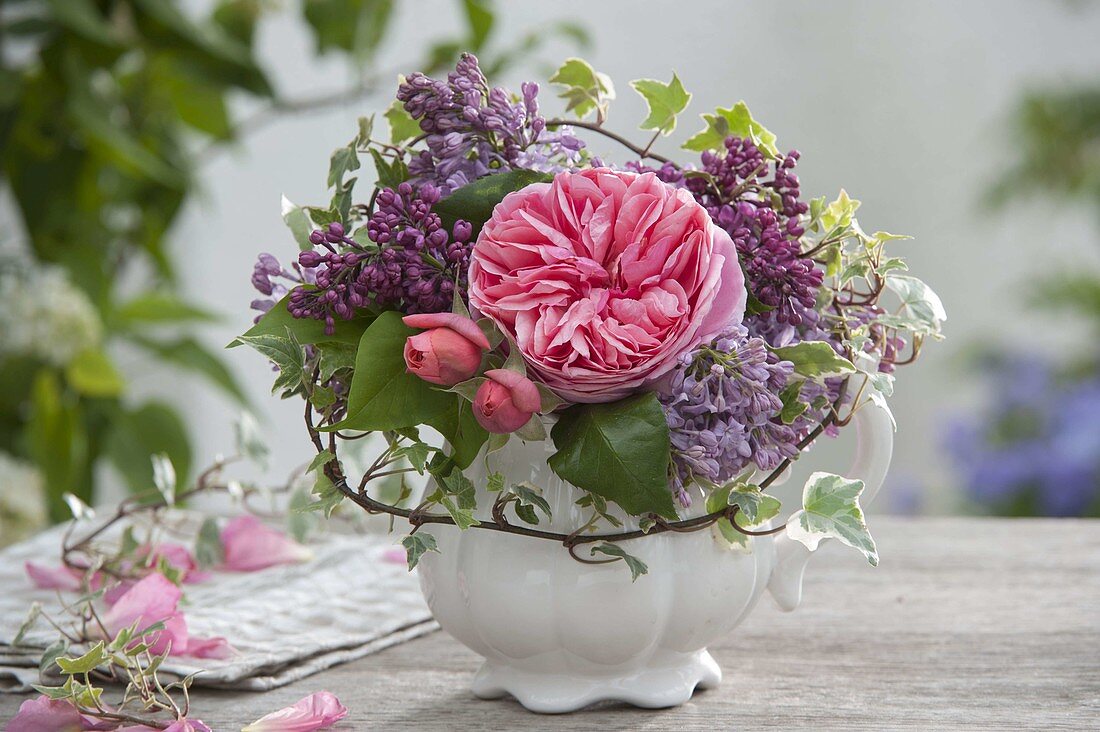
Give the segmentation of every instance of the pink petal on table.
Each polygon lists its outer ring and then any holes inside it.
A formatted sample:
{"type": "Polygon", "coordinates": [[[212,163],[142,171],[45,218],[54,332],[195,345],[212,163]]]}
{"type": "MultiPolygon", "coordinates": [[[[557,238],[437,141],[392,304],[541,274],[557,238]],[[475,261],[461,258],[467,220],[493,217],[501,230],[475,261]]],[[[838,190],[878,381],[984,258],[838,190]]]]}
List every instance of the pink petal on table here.
{"type": "Polygon", "coordinates": [[[321,691],[310,695],[290,706],[265,716],[242,729],[242,732],[310,732],[324,728],[347,716],[348,711],[331,692],[321,691]]]}
{"type": "Polygon", "coordinates": [[[281,564],[297,563],[309,559],[311,555],[307,548],[295,542],[284,534],[265,525],[256,516],[244,515],[231,520],[220,534],[224,551],[224,561],[221,568],[232,571],[254,571],[281,564]]]}
{"type": "Polygon", "coordinates": [[[115,583],[107,588],[103,596],[104,602],[108,605],[113,605],[127,592],[136,584],[134,580],[123,580],[115,583]]]}
{"type": "Polygon", "coordinates": [[[5,726],[5,732],[80,732],[84,727],[79,713],[73,704],[65,700],[53,700],[43,695],[36,698],[24,701],[16,714],[5,726]]]}
{"type": "MultiPolygon", "coordinates": [[[[84,572],[64,565],[50,567],[28,561],[24,564],[27,575],[34,585],[41,589],[54,589],[72,591],[81,591],[84,572]]],[[[102,575],[97,572],[92,578],[92,588],[96,588],[102,583],[102,575]]]]}
{"type": "Polygon", "coordinates": [[[402,565],[407,565],[407,553],[405,549],[401,547],[391,547],[383,551],[382,559],[387,562],[402,565]]]}
{"type": "Polygon", "coordinates": [[[181,589],[160,573],[152,573],[136,583],[120,596],[103,616],[103,622],[109,632],[114,634],[138,620],[138,630],[161,621],[166,621],[176,614],[176,610],[182,595],[181,589]]]}
{"type": "Polygon", "coordinates": [[[236,651],[224,637],[218,637],[202,638],[189,636],[185,647],[178,652],[173,648],[173,655],[184,655],[196,658],[215,659],[222,660],[232,657],[236,651]]]}
{"type": "Polygon", "coordinates": [[[155,567],[161,558],[165,559],[168,564],[181,573],[182,580],[187,583],[194,583],[203,581],[210,577],[209,573],[199,571],[198,563],[189,549],[181,544],[169,542],[164,542],[152,546],[146,545],[138,550],[139,556],[143,558],[149,566],[155,567]]]}
{"type": "Polygon", "coordinates": [[[212,732],[210,728],[202,722],[198,720],[192,720],[184,718],[173,723],[163,730],[161,730],[143,725],[122,727],[117,729],[116,732],[212,732]]]}

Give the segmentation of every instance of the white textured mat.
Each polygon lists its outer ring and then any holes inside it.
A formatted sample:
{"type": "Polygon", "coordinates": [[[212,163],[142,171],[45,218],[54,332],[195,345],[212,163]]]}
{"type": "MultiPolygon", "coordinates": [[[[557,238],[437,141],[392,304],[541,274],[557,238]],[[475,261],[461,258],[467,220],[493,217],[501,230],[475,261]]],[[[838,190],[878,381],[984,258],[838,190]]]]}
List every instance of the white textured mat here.
{"type": "MultiPolygon", "coordinates": [[[[163,669],[182,676],[201,670],[195,685],[260,691],[283,685],[337,664],[358,658],[438,629],[423,599],[416,580],[403,566],[383,559],[384,552],[394,546],[394,536],[328,534],[310,542],[313,558],[302,564],[278,566],[251,573],[213,572],[205,582],[184,585],[185,597],[181,607],[193,636],[225,636],[238,653],[227,660],[169,657],[163,669]]],[[[56,592],[36,589],[25,575],[24,561],[59,565],[60,526],[0,552],[0,692],[26,692],[37,681],[39,651],[58,637],[44,622],[23,642],[36,648],[14,648],[10,645],[32,602],[38,599],[47,612],[59,606],[56,592]]]]}

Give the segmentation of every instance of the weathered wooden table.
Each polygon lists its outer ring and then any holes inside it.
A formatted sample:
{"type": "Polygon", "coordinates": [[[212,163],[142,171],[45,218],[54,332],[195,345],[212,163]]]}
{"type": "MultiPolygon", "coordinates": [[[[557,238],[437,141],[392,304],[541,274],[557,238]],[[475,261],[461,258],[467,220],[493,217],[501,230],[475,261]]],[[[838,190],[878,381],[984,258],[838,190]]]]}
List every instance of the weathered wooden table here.
{"type": "MultiPolygon", "coordinates": [[[[530,714],[512,700],[478,701],[466,689],[480,659],[441,632],[264,694],[198,691],[192,696],[194,713],[218,732],[234,730],[317,689],[332,690],[352,711],[339,730],[398,729],[722,730],[773,727],[788,729],[1100,729],[1100,521],[1052,520],[909,519],[878,518],[873,525],[883,561],[872,570],[856,553],[824,550],[808,568],[802,608],[786,615],[765,600],[735,633],[711,649],[726,674],[720,689],[697,694],[690,703],[672,710],[642,711],[619,705],[602,705],[570,715],[549,717],[530,714]]],[[[9,718],[23,698],[0,695],[0,720],[9,718]]]]}

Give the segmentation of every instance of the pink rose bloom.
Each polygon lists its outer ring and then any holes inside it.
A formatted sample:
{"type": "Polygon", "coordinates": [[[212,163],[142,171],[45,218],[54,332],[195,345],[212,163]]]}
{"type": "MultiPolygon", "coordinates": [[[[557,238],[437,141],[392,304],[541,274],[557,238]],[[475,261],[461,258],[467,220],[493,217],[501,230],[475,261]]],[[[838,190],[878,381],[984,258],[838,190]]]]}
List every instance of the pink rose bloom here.
{"type": "Polygon", "coordinates": [[[583,402],[614,401],[650,385],[673,368],[678,358],[743,318],[747,295],[734,243],[687,191],[668,186],[652,175],[599,168],[559,173],[551,183],[534,184],[505,197],[483,228],[472,252],[469,280],[470,302],[514,340],[534,375],[568,400],[583,402]]]}
{"type": "Polygon", "coordinates": [[[480,368],[483,351],[490,349],[489,340],[473,320],[455,313],[430,313],[405,316],[402,321],[409,327],[428,329],[407,339],[404,355],[408,371],[431,383],[449,387],[473,377],[480,368]]]}
{"type": "Polygon", "coordinates": [[[290,706],[267,715],[243,728],[241,732],[311,732],[328,727],[347,716],[348,710],[331,692],[323,691],[313,693],[290,706]]]}
{"type": "Polygon", "coordinates": [[[473,412],[476,419],[483,428],[492,433],[505,434],[513,432],[523,427],[539,409],[541,405],[541,397],[535,384],[520,373],[504,369],[495,369],[485,372],[487,379],[478,389],[473,404],[473,412]]]}
{"type": "Polygon", "coordinates": [[[222,530],[220,534],[224,552],[224,561],[219,568],[223,570],[246,572],[261,570],[276,565],[297,563],[310,559],[311,553],[308,548],[296,542],[285,534],[266,525],[257,517],[250,515],[242,515],[231,520],[222,530]]]}

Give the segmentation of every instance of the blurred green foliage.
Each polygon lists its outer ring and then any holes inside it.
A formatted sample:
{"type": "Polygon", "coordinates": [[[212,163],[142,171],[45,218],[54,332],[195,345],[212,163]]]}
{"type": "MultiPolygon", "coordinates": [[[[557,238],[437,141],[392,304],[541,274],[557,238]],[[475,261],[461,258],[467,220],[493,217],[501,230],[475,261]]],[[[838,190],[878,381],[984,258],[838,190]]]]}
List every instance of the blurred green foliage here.
{"type": "MultiPolygon", "coordinates": [[[[0,138],[3,182],[21,217],[26,238],[21,271],[51,265],[62,269],[93,305],[102,324],[103,338],[67,363],[53,363],[33,355],[0,355],[0,450],[36,464],[45,479],[53,519],[69,515],[61,496],[68,491],[91,503],[94,498],[95,467],[102,457],[110,460],[134,489],[147,489],[153,478],[149,455],[166,452],[183,482],[193,462],[186,426],[173,408],[156,400],[134,404],[126,392],[126,379],[109,355],[121,341],[175,367],[199,374],[230,398],[244,404],[244,391],[221,359],[194,338],[194,330],[217,316],[181,298],[177,285],[178,264],[168,247],[169,233],[186,200],[196,192],[199,153],[237,140],[246,128],[232,114],[231,98],[248,97],[267,102],[262,117],[316,108],[313,100],[284,99],[258,60],[253,43],[263,17],[284,8],[271,0],[220,0],[202,17],[185,12],[179,0],[5,0],[0,8],[0,138]]],[[[315,104],[336,104],[367,96],[379,88],[375,66],[395,15],[396,0],[302,0],[291,5],[313,36],[317,54],[340,54],[351,63],[360,81],[345,93],[328,95],[315,104]]],[[[404,43],[401,50],[423,48],[423,60],[404,58],[410,66],[433,71],[452,63],[459,50],[483,51],[495,27],[495,12],[489,0],[458,0],[463,23],[447,38],[404,43]]],[[[588,39],[576,25],[561,24],[516,38],[485,64],[493,70],[530,56],[545,40],[563,35],[585,44],[588,39]]]]}

